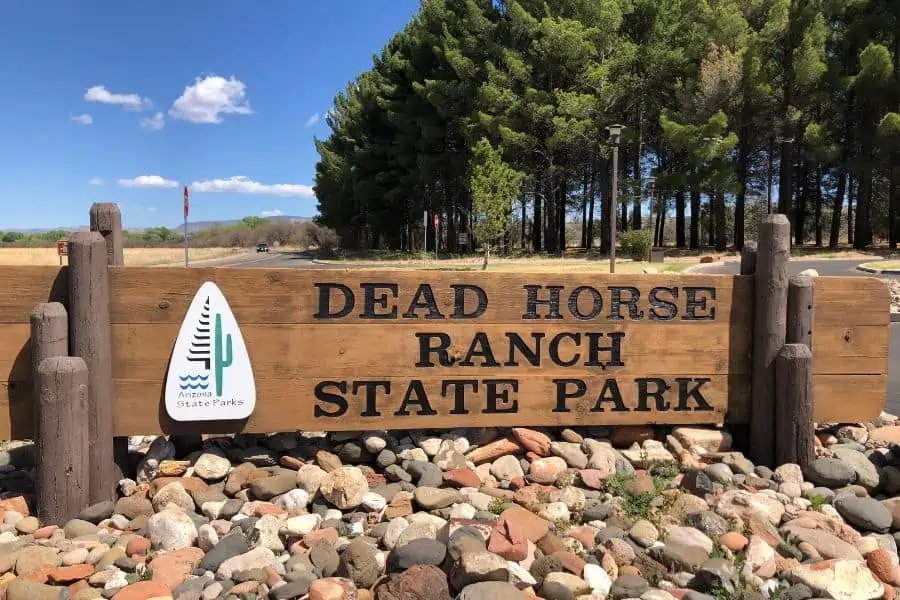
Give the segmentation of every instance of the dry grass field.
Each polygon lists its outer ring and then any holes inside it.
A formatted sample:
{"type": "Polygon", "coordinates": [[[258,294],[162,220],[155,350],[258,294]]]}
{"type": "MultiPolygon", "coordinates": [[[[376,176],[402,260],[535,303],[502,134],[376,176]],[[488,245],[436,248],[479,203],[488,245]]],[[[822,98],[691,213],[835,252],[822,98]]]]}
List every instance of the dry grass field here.
{"type": "MultiPolygon", "coordinates": [[[[124,248],[125,264],[131,266],[160,266],[183,263],[184,257],[184,248],[124,248]]],[[[56,248],[0,248],[0,265],[22,266],[59,265],[59,259],[56,248]]],[[[247,250],[229,248],[189,248],[189,262],[196,262],[222,258],[241,253],[247,250]]],[[[63,265],[67,259],[63,256],[63,265]]]]}
{"type": "MultiPolygon", "coordinates": [[[[489,262],[488,271],[495,272],[566,273],[584,272],[589,273],[609,273],[609,261],[606,257],[594,259],[588,258],[498,258],[489,262]]],[[[437,261],[431,258],[412,260],[353,260],[349,261],[333,260],[324,260],[320,262],[351,269],[400,270],[414,270],[481,271],[482,262],[480,257],[441,259],[437,261]]],[[[660,273],[680,273],[685,269],[698,263],[700,258],[668,259],[663,263],[634,262],[626,257],[616,260],[616,273],[627,273],[636,274],[643,273],[645,269],[660,273]]]]}

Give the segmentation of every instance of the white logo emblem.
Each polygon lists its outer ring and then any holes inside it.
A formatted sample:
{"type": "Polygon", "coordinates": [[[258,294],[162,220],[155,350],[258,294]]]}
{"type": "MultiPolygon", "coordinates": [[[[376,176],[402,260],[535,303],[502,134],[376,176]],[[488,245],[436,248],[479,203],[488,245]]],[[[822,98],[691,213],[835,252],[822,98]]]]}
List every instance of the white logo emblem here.
{"type": "Polygon", "coordinates": [[[181,326],[169,365],[165,391],[166,412],[176,421],[203,421],[244,419],[251,415],[255,406],[256,392],[251,364],[239,327],[223,294],[213,282],[205,282],[196,293],[181,326]]]}

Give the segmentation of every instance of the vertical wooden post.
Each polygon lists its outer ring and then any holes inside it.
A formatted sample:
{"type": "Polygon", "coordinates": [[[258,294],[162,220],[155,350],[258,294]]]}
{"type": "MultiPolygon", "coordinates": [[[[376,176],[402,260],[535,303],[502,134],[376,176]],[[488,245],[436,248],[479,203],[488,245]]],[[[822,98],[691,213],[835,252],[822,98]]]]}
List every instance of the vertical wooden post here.
{"type": "MultiPolygon", "coordinates": [[[[30,341],[31,359],[31,372],[36,374],[39,364],[47,358],[69,355],[68,321],[68,314],[63,304],[58,302],[37,304],[30,316],[30,326],[31,336],[30,341]]],[[[34,391],[34,399],[38,398],[39,387],[35,386],[34,391]]]]}
{"type": "Polygon", "coordinates": [[[100,232],[74,232],[69,239],[69,258],[70,354],[83,359],[88,369],[89,383],[89,420],[90,504],[115,499],[115,487],[118,479],[113,456],[113,432],[111,350],[111,335],[109,309],[109,279],[107,263],[107,244],[100,232]]]}
{"type": "Polygon", "coordinates": [[[775,452],[774,446],[775,406],[775,360],[785,342],[788,281],[788,264],[790,253],[790,223],[784,214],[765,215],[760,224],[755,277],[752,391],[750,430],[750,457],[757,465],[774,466],[775,452]]]}
{"type": "Polygon", "coordinates": [[[775,437],[776,459],[778,464],[794,463],[804,467],[814,459],[814,438],[811,380],[812,352],[805,343],[790,343],[783,346],[776,359],[776,375],[775,398],[776,402],[775,437]]]}
{"type": "Polygon", "coordinates": [[[88,393],[88,368],[80,357],[50,357],[40,362],[34,374],[37,384],[38,419],[35,426],[36,451],[35,456],[38,517],[42,523],[61,525],[73,518],[89,504],[90,458],[88,393]]]}
{"type": "Polygon", "coordinates": [[[124,243],[121,213],[117,203],[94,203],[90,210],[90,230],[100,232],[106,241],[108,258],[107,264],[111,266],[124,266],[124,243]]]}
{"type": "MultiPolygon", "coordinates": [[[[90,231],[97,231],[104,237],[107,247],[107,265],[112,266],[124,266],[124,237],[120,207],[115,203],[94,203],[90,210],[90,231]]],[[[114,437],[113,442],[114,459],[117,469],[116,477],[117,481],[126,476],[130,469],[127,437],[114,437]]]]}
{"type": "Polygon", "coordinates": [[[757,247],[755,243],[751,242],[748,242],[743,245],[741,252],[740,273],[742,275],[754,275],[756,271],[757,253],[757,247]]]}
{"type": "Polygon", "coordinates": [[[812,350],[812,332],[814,325],[813,299],[814,295],[814,281],[812,277],[799,275],[790,277],[788,291],[786,343],[798,343],[807,345],[812,350]]]}

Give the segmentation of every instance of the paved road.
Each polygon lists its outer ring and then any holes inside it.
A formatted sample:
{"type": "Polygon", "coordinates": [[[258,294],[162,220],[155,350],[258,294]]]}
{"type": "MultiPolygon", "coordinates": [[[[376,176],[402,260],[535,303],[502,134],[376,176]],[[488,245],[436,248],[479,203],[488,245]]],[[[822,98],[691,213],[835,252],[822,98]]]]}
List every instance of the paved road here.
{"type": "MultiPolygon", "coordinates": [[[[891,322],[890,326],[887,398],[885,410],[894,414],[900,414],[900,323],[891,322]]],[[[873,274],[857,270],[855,266],[873,261],[872,259],[860,260],[824,260],[804,259],[791,262],[789,267],[791,274],[795,274],[806,269],[815,269],[822,276],[874,276],[873,274]]],[[[719,265],[701,268],[693,272],[698,272],[714,274],[737,274],[739,270],[739,262],[735,261],[719,265]]]]}
{"type": "Polygon", "coordinates": [[[285,268],[322,269],[332,268],[331,266],[319,264],[313,261],[312,256],[306,253],[287,251],[271,251],[267,253],[250,252],[236,256],[212,261],[206,261],[196,264],[197,267],[221,267],[244,268],[265,268],[270,269],[285,268]]]}

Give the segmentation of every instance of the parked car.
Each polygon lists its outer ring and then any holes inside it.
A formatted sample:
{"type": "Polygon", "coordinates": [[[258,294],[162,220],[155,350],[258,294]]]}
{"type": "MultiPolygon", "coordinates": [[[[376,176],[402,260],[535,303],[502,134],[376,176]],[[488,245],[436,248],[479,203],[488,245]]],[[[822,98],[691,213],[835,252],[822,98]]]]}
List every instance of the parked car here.
{"type": "Polygon", "coordinates": [[[268,253],[269,249],[269,248],[268,244],[264,243],[258,243],[256,247],[256,252],[264,252],[268,253]]]}

